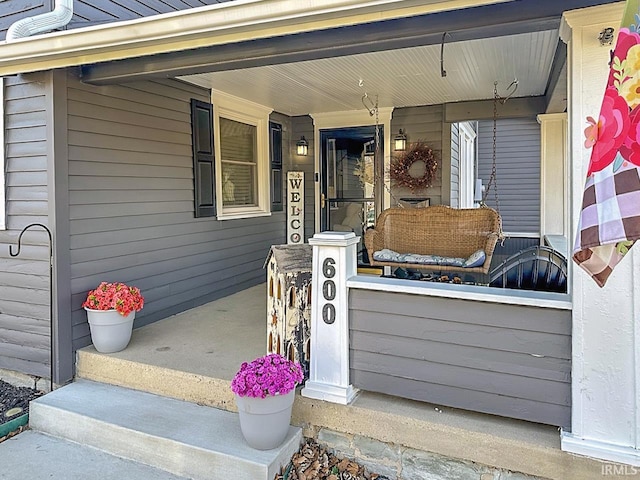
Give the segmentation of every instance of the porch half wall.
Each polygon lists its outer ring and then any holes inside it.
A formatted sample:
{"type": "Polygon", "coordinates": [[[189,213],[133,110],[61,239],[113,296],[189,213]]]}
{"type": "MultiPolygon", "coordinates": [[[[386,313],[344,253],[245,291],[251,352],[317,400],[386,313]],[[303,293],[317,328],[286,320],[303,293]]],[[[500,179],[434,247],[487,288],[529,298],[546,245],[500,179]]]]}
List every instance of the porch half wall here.
{"type": "Polygon", "coordinates": [[[565,310],[366,290],[351,288],[349,294],[350,376],[353,387],[441,405],[569,428],[571,424],[571,310],[565,310]]]}

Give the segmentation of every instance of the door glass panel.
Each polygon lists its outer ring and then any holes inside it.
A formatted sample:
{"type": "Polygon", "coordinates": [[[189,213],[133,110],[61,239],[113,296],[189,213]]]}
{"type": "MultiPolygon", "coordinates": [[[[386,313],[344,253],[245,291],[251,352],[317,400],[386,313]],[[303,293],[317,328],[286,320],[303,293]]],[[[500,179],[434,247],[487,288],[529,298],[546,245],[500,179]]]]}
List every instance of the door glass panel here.
{"type": "MultiPolygon", "coordinates": [[[[358,247],[358,264],[368,264],[368,257],[364,247],[363,235],[366,229],[374,226],[376,214],[376,195],[376,188],[380,188],[376,184],[376,170],[382,167],[376,164],[376,159],[383,158],[382,151],[376,152],[375,137],[375,126],[321,131],[323,145],[322,154],[323,180],[324,184],[322,191],[326,199],[322,213],[322,230],[353,232],[361,238],[358,247]]],[[[381,127],[379,136],[383,139],[381,127]]]]}

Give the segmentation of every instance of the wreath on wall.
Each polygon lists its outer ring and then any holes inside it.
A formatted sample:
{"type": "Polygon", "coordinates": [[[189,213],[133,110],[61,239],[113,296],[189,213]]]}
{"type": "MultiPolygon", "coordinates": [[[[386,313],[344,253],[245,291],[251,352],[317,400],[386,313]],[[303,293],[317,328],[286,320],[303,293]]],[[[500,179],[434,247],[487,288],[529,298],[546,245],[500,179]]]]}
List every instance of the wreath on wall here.
{"type": "Polygon", "coordinates": [[[423,140],[410,145],[406,151],[397,155],[392,159],[390,167],[390,176],[396,187],[407,187],[413,192],[430,187],[435,177],[438,165],[438,162],[434,151],[423,140]]]}

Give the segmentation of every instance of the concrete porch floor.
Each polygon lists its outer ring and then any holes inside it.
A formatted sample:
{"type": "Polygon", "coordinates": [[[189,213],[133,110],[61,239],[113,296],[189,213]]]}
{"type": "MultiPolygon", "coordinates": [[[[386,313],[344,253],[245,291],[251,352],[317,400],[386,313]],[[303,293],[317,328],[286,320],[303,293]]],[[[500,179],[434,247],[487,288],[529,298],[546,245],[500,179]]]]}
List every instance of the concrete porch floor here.
{"type": "MultiPolygon", "coordinates": [[[[293,416],[293,424],[303,427],[304,435],[339,444],[330,446],[367,457],[358,444],[358,439],[370,439],[388,444],[392,451],[410,450],[429,452],[446,457],[540,477],[561,480],[602,478],[602,461],[566,454],[560,450],[560,435],[557,428],[494,416],[459,410],[368,392],[362,392],[351,405],[344,406],[297,396],[293,416]]],[[[266,288],[263,284],[138,329],[134,331],[131,342],[125,350],[112,354],[100,354],[91,346],[78,352],[77,377],[113,384],[232,411],[236,410],[234,399],[229,387],[230,381],[242,362],[266,353],[265,322],[266,288]]],[[[379,462],[391,468],[397,459],[392,455],[380,458],[379,462]]]]}

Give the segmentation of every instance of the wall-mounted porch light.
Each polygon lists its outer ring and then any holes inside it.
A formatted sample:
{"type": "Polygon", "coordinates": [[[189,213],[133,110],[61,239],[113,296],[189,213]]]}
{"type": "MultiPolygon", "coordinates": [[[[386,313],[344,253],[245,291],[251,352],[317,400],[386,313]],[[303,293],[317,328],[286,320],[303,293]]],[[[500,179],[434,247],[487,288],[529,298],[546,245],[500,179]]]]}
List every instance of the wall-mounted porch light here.
{"type": "Polygon", "coordinates": [[[306,156],[308,153],[308,143],[303,135],[300,140],[296,143],[296,149],[297,155],[302,156],[306,156]]]}
{"type": "Polygon", "coordinates": [[[405,134],[402,129],[400,129],[398,134],[395,136],[394,141],[394,147],[396,151],[404,151],[406,150],[407,138],[405,134]]]}

